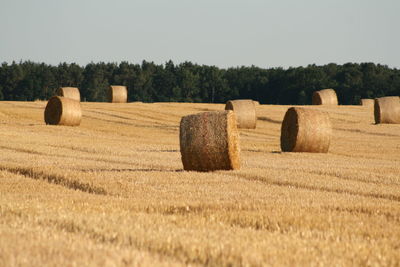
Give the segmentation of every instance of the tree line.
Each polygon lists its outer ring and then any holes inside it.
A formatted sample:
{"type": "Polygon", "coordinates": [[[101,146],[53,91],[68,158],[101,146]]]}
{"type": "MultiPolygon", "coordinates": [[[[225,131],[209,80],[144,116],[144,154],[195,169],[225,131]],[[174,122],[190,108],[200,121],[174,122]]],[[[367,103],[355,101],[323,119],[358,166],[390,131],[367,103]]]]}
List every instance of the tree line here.
{"type": "Polygon", "coordinates": [[[28,61],[20,62],[2,63],[0,70],[0,100],[15,100],[22,101],[45,100],[54,95],[58,87],[69,86],[80,88],[82,101],[94,101],[99,102],[106,101],[107,92],[109,85],[125,85],[128,89],[128,101],[157,102],[194,102],[223,103],[231,99],[251,99],[256,100],[263,104],[310,104],[313,91],[332,87],[337,93],[340,104],[357,104],[361,98],[372,98],[393,95],[400,95],[400,70],[383,65],[371,63],[349,63],[341,65],[331,63],[324,66],[310,65],[306,67],[276,68],[265,69],[254,66],[246,66],[223,69],[214,66],[200,65],[189,62],[175,64],[171,61],[158,65],[151,62],[144,61],[140,64],[133,64],[128,62],[114,63],[90,63],[83,67],[74,63],[70,64],[62,63],[56,66],[28,61]]]}

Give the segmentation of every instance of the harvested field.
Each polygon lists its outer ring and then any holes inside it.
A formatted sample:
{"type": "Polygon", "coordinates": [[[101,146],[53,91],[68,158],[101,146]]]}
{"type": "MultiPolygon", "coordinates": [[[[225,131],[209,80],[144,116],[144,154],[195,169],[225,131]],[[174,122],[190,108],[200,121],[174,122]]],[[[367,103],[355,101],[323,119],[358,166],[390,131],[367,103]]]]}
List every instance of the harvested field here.
{"type": "Polygon", "coordinates": [[[111,265],[125,266],[234,265],[400,265],[400,125],[392,124],[374,125],[374,112],[361,106],[311,106],[307,108],[329,112],[332,125],[332,137],[328,153],[282,153],[280,149],[281,122],[289,106],[257,105],[257,129],[240,129],[241,169],[233,171],[219,171],[204,173],[183,171],[179,148],[179,123],[182,116],[207,111],[224,110],[224,104],[154,103],[123,103],[115,106],[105,103],[82,103],[82,123],[77,127],[44,125],[43,112],[47,102],[0,102],[0,266],[19,265],[111,265]]]}

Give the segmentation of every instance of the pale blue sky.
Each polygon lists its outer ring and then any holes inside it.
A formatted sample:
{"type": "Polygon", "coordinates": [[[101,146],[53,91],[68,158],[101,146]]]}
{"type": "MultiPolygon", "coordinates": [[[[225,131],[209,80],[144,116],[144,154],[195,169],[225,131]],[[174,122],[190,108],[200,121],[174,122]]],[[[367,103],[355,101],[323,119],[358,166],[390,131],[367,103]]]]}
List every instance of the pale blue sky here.
{"type": "Polygon", "coordinates": [[[314,63],[320,65],[332,62],[340,64],[348,62],[371,62],[384,64],[394,67],[400,68],[400,0],[277,0],[273,1],[267,0],[118,0],[0,0],[0,62],[7,62],[25,60],[55,64],[62,62],[84,65],[92,61],[118,62],[123,61],[139,63],[143,60],[164,63],[171,58],[175,63],[191,61],[196,63],[224,67],[247,65],[254,65],[266,68],[275,67],[303,66],[314,63]]]}

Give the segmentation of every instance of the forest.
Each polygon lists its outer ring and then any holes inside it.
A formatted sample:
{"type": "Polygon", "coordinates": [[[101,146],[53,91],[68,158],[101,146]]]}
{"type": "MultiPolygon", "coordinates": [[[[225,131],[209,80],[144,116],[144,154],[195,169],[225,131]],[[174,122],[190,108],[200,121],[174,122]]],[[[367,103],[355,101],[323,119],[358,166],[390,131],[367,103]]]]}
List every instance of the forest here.
{"type": "Polygon", "coordinates": [[[115,63],[90,63],[84,66],[73,63],[61,63],[57,66],[29,61],[2,63],[0,67],[0,100],[14,101],[24,101],[45,100],[54,95],[58,87],[71,86],[80,88],[82,101],[88,101],[101,102],[106,101],[106,94],[109,85],[125,85],[128,89],[129,101],[156,102],[190,102],[223,103],[231,99],[251,99],[256,100],[263,104],[311,104],[311,96],[313,91],[331,87],[336,90],[340,104],[350,105],[359,103],[360,98],[371,98],[394,95],[400,95],[400,70],[379,64],[371,63],[348,63],[341,65],[331,63],[323,66],[309,65],[305,67],[275,68],[263,68],[252,66],[233,67],[225,69],[214,66],[200,65],[189,62],[175,64],[171,61],[159,65],[152,62],[143,61],[140,65],[127,62],[115,63]]]}

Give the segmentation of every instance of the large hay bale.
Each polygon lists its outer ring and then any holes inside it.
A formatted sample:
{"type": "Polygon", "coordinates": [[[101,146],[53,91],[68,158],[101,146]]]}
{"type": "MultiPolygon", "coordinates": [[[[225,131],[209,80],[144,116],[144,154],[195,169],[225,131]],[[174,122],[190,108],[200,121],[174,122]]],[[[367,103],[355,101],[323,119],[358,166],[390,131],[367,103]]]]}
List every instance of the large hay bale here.
{"type": "Polygon", "coordinates": [[[60,96],[67,98],[74,99],[72,100],[80,101],[80,92],[78,88],[74,87],[60,87],[57,92],[57,95],[60,96]]]}
{"type": "Polygon", "coordinates": [[[180,148],[183,166],[185,170],[203,171],[226,170],[240,169],[240,157],[239,136],[235,113],[231,111],[214,111],[212,112],[205,112],[186,116],[181,119],[180,126],[180,148]]]}
{"type": "Polygon", "coordinates": [[[240,128],[254,129],[256,128],[257,118],[255,104],[253,100],[231,100],[226,103],[225,110],[232,110],[235,112],[237,120],[237,127],[240,128]]]}
{"type": "Polygon", "coordinates": [[[281,132],[281,149],[285,152],[315,152],[324,153],[328,152],[332,132],[332,128],[329,116],[326,112],[311,109],[292,107],[287,110],[282,123],[281,132]]]}
{"type": "Polygon", "coordinates": [[[109,102],[114,103],[126,103],[128,99],[128,96],[127,87],[125,86],[112,85],[109,87],[108,96],[109,102]]]}
{"type": "Polygon", "coordinates": [[[82,113],[81,109],[81,105],[78,101],[71,99],[63,97],[57,96],[52,96],[49,100],[46,106],[44,115],[45,123],[47,124],[54,125],[77,126],[79,126],[81,122],[82,113]]]}
{"type": "Polygon", "coordinates": [[[375,123],[377,124],[381,123],[396,124],[400,124],[400,98],[397,96],[388,96],[390,97],[386,97],[376,98],[374,104],[374,111],[375,123]]]}
{"type": "Polygon", "coordinates": [[[374,99],[361,99],[360,101],[360,105],[362,106],[369,107],[373,107],[374,105],[374,99]]]}
{"type": "Polygon", "coordinates": [[[338,105],[338,101],[336,93],[333,89],[324,89],[322,90],[313,92],[312,100],[312,104],[315,105],[338,105]]]}

